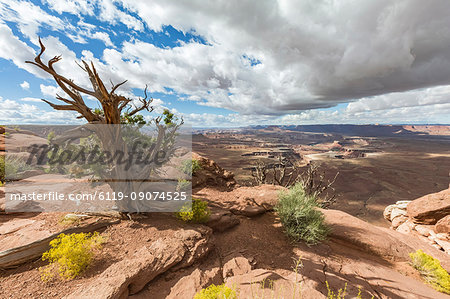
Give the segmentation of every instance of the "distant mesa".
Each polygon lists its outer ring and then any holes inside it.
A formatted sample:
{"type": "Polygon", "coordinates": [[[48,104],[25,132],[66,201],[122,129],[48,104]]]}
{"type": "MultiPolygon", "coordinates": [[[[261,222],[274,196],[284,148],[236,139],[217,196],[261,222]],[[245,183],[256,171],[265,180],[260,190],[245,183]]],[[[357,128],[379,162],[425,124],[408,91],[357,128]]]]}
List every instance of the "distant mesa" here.
{"type": "Polygon", "coordinates": [[[349,136],[374,137],[405,136],[411,137],[412,136],[416,136],[439,135],[450,136],[450,125],[382,125],[378,124],[372,125],[362,125],[340,124],[330,124],[328,125],[283,125],[277,126],[273,125],[267,126],[251,126],[250,128],[255,130],[274,131],[284,130],[317,133],[337,133],[349,136]]]}

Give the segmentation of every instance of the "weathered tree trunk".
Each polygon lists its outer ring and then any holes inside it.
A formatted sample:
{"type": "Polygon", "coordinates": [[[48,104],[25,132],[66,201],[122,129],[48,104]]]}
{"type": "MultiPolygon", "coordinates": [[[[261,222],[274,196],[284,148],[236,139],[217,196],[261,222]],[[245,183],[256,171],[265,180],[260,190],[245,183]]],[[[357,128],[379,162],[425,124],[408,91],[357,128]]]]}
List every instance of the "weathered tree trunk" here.
{"type": "MultiPolygon", "coordinates": [[[[132,99],[116,94],[116,90],[127,81],[122,82],[112,86],[110,91],[108,91],[93,65],[82,60],[83,66],[79,65],[87,74],[92,86],[92,91],[76,84],[71,80],[57,73],[53,67],[55,63],[61,60],[61,56],[56,56],[49,60],[47,64],[42,62],[41,57],[45,50],[45,46],[39,38],[41,50],[34,60],[25,62],[35,65],[53,77],[57,84],[71,99],[65,98],[57,94],[55,98],[65,104],[55,104],[43,99],[48,104],[56,110],[75,111],[80,114],[77,118],[83,118],[89,123],[86,127],[94,132],[98,137],[104,150],[121,151],[126,157],[130,150],[121,133],[122,112],[130,117],[144,110],[151,112],[154,108],[150,105],[154,99],[147,99],[147,86],[144,91],[145,97],[140,100],[141,106],[132,106],[132,99]],[[93,112],[84,102],[82,94],[91,96],[97,99],[103,109],[103,114],[93,112]],[[103,125],[118,125],[116,126],[101,126],[103,125]],[[88,128],[89,124],[96,125],[88,128]]],[[[109,166],[111,170],[110,177],[105,179],[113,190],[129,196],[133,192],[145,192],[148,185],[144,182],[150,178],[156,167],[152,165],[132,165],[130,169],[125,169],[125,166],[118,163],[109,166]]],[[[157,130],[155,145],[150,154],[152,158],[160,151],[167,151],[168,157],[173,153],[173,142],[176,132],[183,122],[169,126],[161,125],[161,116],[153,120],[157,130]]],[[[120,211],[139,211],[139,205],[128,200],[121,203],[119,207],[120,211]]],[[[59,140],[64,142],[64,135],[59,140]]]]}

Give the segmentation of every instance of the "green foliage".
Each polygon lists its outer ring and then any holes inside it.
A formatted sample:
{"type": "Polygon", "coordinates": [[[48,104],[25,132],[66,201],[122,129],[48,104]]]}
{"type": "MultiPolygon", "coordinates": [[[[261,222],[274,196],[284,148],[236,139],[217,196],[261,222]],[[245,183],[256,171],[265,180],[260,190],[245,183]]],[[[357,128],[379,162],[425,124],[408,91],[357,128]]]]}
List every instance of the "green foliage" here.
{"type": "Polygon", "coordinates": [[[179,179],[178,182],[176,189],[176,191],[180,192],[187,191],[190,187],[191,189],[191,182],[187,180],[183,179],[179,179]]]}
{"type": "Polygon", "coordinates": [[[4,155],[0,155],[0,186],[2,186],[5,180],[5,157],[4,155]]]}
{"type": "Polygon", "coordinates": [[[410,257],[412,261],[412,266],[419,271],[426,281],[428,283],[434,288],[439,291],[450,295],[450,276],[448,272],[443,268],[438,260],[429,255],[425,253],[419,249],[414,253],[410,253],[410,257]]]}
{"type": "Polygon", "coordinates": [[[104,117],[104,113],[103,109],[98,108],[94,108],[96,109],[92,110],[93,113],[97,115],[102,116],[104,117]]]}
{"type": "MultiPolygon", "coordinates": [[[[148,124],[148,123],[141,114],[130,115],[126,112],[121,115],[121,122],[122,124],[143,125],[148,124]]],[[[179,119],[172,113],[171,113],[169,109],[165,109],[162,114],[164,123],[167,125],[173,125],[179,119]]],[[[93,113],[102,116],[104,116],[104,112],[102,109],[96,108],[93,111],[93,113]]]]}
{"type": "Polygon", "coordinates": [[[16,175],[22,172],[33,169],[32,168],[32,167],[26,163],[26,161],[22,158],[17,157],[9,155],[5,155],[0,162],[0,175],[1,175],[0,179],[5,180],[7,174],[8,178],[12,178],[16,175]]]}
{"type": "MultiPolygon", "coordinates": [[[[60,173],[65,174],[67,171],[61,166],[56,165],[54,164],[48,163],[49,167],[45,169],[45,172],[48,173],[60,173]]],[[[50,131],[47,136],[47,141],[50,146],[53,140],[56,136],[56,134],[54,131],[50,131]]],[[[47,158],[51,158],[52,154],[52,152],[51,150],[48,154],[47,152],[47,158]]],[[[58,154],[59,154],[63,151],[59,149],[58,154]]]]}
{"type": "Polygon", "coordinates": [[[189,176],[191,176],[197,172],[198,170],[202,169],[202,168],[199,161],[195,159],[188,159],[183,161],[180,167],[180,170],[184,173],[189,176]]]}
{"type": "Polygon", "coordinates": [[[41,269],[41,276],[42,280],[47,281],[53,278],[55,270],[57,269],[61,278],[67,280],[73,279],[82,273],[91,263],[96,250],[101,250],[101,245],[105,242],[104,238],[96,232],[94,234],[88,233],[71,234],[69,235],[61,234],[49,243],[51,248],[42,255],[42,260],[48,260],[50,264],[47,266],[41,269]]]}
{"type": "MultiPolygon", "coordinates": [[[[54,146],[52,150],[47,153],[48,161],[48,167],[44,168],[47,173],[53,173],[68,174],[72,177],[79,178],[89,176],[91,181],[95,184],[99,178],[103,178],[114,170],[115,163],[104,149],[100,139],[94,132],[91,136],[80,138],[80,143],[65,143],[57,147],[50,143],[55,137],[54,132],[50,132],[48,136],[49,143],[54,146]],[[61,162],[61,157],[66,158],[65,152],[71,153],[98,153],[96,157],[95,162],[83,163],[67,159],[61,162]]],[[[173,134],[163,134],[163,139],[161,144],[157,145],[157,138],[144,133],[141,129],[146,125],[151,125],[145,119],[143,115],[138,114],[130,115],[126,112],[121,115],[121,130],[123,141],[127,144],[133,152],[140,153],[151,153],[152,150],[158,152],[156,146],[160,148],[171,148],[174,144],[174,139],[173,134]]],[[[166,128],[171,127],[174,133],[178,127],[175,121],[179,120],[174,114],[165,111],[163,114],[165,118],[166,128]]],[[[91,111],[100,116],[104,116],[104,110],[97,108],[91,111]]],[[[73,154],[73,157],[84,157],[83,155],[77,156],[73,154]]],[[[162,157],[166,159],[169,157],[162,157]]]]}
{"type": "Polygon", "coordinates": [[[186,222],[201,223],[207,222],[209,220],[210,212],[206,201],[201,201],[203,200],[192,198],[192,205],[186,205],[182,207],[180,211],[176,213],[176,217],[186,222]]]}
{"type": "Polygon", "coordinates": [[[216,285],[213,284],[207,287],[208,288],[203,289],[194,296],[194,299],[237,299],[237,296],[236,291],[226,286],[224,285],[226,284],[216,285]]]}
{"type": "Polygon", "coordinates": [[[198,171],[202,169],[202,166],[201,166],[199,161],[195,159],[193,159],[192,162],[192,174],[194,174],[198,171]]]}
{"type": "Polygon", "coordinates": [[[126,113],[125,113],[121,116],[121,120],[122,124],[140,125],[144,125],[148,123],[144,119],[143,115],[137,114],[131,116],[126,113]]]}
{"type": "Polygon", "coordinates": [[[328,281],[325,281],[328,293],[327,295],[327,299],[345,299],[347,284],[346,282],[343,289],[342,288],[337,291],[337,293],[334,292],[330,287],[328,281]]]}
{"type": "MultiPolygon", "coordinates": [[[[91,179],[95,181],[95,179],[104,177],[110,170],[111,166],[101,162],[108,159],[104,152],[100,149],[102,148],[100,140],[97,135],[93,134],[87,137],[80,138],[80,143],[65,144],[59,148],[54,156],[58,157],[65,151],[76,153],[83,151],[89,153],[96,152],[100,153],[96,162],[76,164],[76,162],[68,165],[60,162],[56,158],[56,163],[51,163],[51,158],[54,154],[53,150],[48,153],[49,163],[48,172],[55,173],[68,174],[72,177],[78,178],[86,176],[91,176],[91,179]]],[[[147,147],[150,148],[155,141],[154,137],[143,134],[139,131],[139,125],[132,125],[128,126],[123,126],[123,137],[125,142],[130,143],[136,140],[140,140],[135,149],[137,151],[141,151],[145,152],[147,147]]],[[[132,119],[128,122],[132,124],[132,119]]],[[[136,115],[132,117],[138,116],[140,115],[136,115]]]]}
{"type": "Polygon", "coordinates": [[[285,230],[286,234],[295,241],[303,240],[310,245],[316,244],[325,239],[329,233],[329,229],[324,222],[324,216],[321,212],[317,210],[318,205],[315,196],[307,195],[304,190],[301,184],[297,183],[287,191],[280,194],[279,197],[279,201],[274,209],[277,211],[285,230]]]}
{"type": "Polygon", "coordinates": [[[50,131],[48,135],[47,136],[48,143],[50,144],[55,137],[56,137],[56,133],[54,131],[50,131]]]}
{"type": "Polygon", "coordinates": [[[168,125],[174,124],[174,122],[176,119],[175,115],[172,113],[171,113],[169,109],[165,109],[163,112],[164,119],[163,119],[165,124],[168,125]]]}

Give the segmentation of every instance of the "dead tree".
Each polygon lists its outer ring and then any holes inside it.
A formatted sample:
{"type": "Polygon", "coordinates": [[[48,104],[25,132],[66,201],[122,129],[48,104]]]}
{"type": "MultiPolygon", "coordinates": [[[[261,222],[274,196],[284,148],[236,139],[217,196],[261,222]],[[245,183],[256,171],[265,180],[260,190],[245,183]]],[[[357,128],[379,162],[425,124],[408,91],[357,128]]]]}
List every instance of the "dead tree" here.
{"type": "Polygon", "coordinates": [[[296,162],[281,156],[278,157],[278,163],[272,165],[271,167],[266,163],[259,160],[252,170],[252,175],[255,179],[257,185],[266,184],[264,183],[271,182],[275,185],[279,185],[285,187],[290,187],[298,183],[301,184],[305,192],[309,196],[314,196],[322,208],[329,208],[336,200],[336,194],[333,186],[339,174],[338,171],[332,180],[326,180],[324,172],[319,172],[319,166],[316,164],[311,162],[302,167],[296,162]]]}
{"type": "Polygon", "coordinates": [[[288,160],[280,155],[278,163],[273,165],[273,180],[275,185],[275,182],[279,185],[283,186],[286,177],[291,177],[293,174],[293,167],[292,163],[288,160]]]}
{"type": "Polygon", "coordinates": [[[255,180],[257,185],[265,184],[266,183],[267,173],[267,166],[264,162],[259,160],[260,161],[257,161],[255,166],[252,169],[251,173],[252,177],[254,177],[255,180]]]}
{"type": "MultiPolygon", "coordinates": [[[[55,104],[43,99],[45,103],[49,104],[54,110],[73,111],[80,113],[77,118],[86,120],[89,124],[83,125],[84,129],[95,131],[100,140],[103,149],[112,149],[123,152],[126,156],[129,152],[128,144],[122,138],[120,126],[112,126],[116,129],[106,128],[109,126],[92,126],[96,125],[117,125],[121,124],[123,113],[130,117],[142,111],[153,111],[151,104],[154,99],[147,97],[147,86],[144,91],[145,98],[139,99],[140,106],[133,106],[132,99],[116,94],[117,89],[128,81],[126,80],[117,84],[112,83],[111,89],[108,91],[92,62],[89,64],[83,60],[80,66],[87,74],[93,89],[87,89],[78,85],[72,80],[58,73],[54,68],[54,64],[61,60],[61,56],[55,56],[45,64],[41,58],[46,49],[39,38],[40,52],[33,61],[25,61],[36,66],[45,72],[51,75],[57,84],[68,96],[67,98],[57,94],[56,98],[62,104],[55,104]],[[103,113],[96,113],[86,105],[82,95],[95,97],[102,108],[103,113]]],[[[143,191],[145,180],[130,180],[129,175],[131,173],[140,178],[147,178],[156,170],[151,166],[133,165],[131,169],[124,169],[124,165],[115,164],[111,168],[111,177],[115,178],[115,182],[108,182],[114,191],[126,193],[143,191]]],[[[151,159],[161,151],[173,152],[172,145],[178,129],[183,123],[182,119],[178,124],[168,126],[161,122],[162,118],[158,117],[154,121],[157,133],[151,155],[151,159]]],[[[136,209],[129,206],[122,206],[118,208],[125,211],[136,209]]]]}
{"type": "MultiPolygon", "coordinates": [[[[86,119],[88,123],[97,124],[120,124],[122,111],[126,108],[130,108],[130,104],[133,100],[115,93],[118,88],[127,82],[127,80],[117,84],[113,84],[109,93],[98,74],[93,63],[89,65],[86,61],[82,60],[83,66],[79,66],[87,73],[92,86],[93,90],[86,89],[76,84],[71,80],[57,73],[52,65],[61,60],[61,56],[56,56],[49,60],[47,64],[42,62],[41,57],[46,49],[40,38],[39,43],[41,48],[40,53],[35,57],[34,61],[25,61],[34,65],[52,76],[58,85],[71,99],[65,98],[57,94],[55,97],[66,105],[55,104],[43,99],[49,105],[56,110],[75,111],[81,114],[76,118],[82,118],[86,119]],[[96,98],[101,105],[104,115],[100,115],[93,112],[85,103],[83,99],[82,94],[88,95],[96,98]]],[[[127,111],[128,116],[134,115],[141,111],[146,110],[151,112],[154,109],[151,106],[153,99],[147,99],[147,94],[145,88],[145,98],[140,99],[141,105],[127,111]]]]}
{"type": "Polygon", "coordinates": [[[339,174],[338,171],[332,180],[326,180],[324,172],[319,172],[319,166],[311,161],[307,166],[306,170],[300,175],[298,181],[302,186],[306,194],[320,199],[320,205],[324,208],[329,208],[336,200],[336,195],[335,190],[333,186],[339,174]]]}
{"type": "Polygon", "coordinates": [[[302,169],[297,161],[294,161],[280,155],[278,157],[278,163],[273,165],[272,172],[272,184],[287,187],[294,185],[302,171],[302,169]]]}

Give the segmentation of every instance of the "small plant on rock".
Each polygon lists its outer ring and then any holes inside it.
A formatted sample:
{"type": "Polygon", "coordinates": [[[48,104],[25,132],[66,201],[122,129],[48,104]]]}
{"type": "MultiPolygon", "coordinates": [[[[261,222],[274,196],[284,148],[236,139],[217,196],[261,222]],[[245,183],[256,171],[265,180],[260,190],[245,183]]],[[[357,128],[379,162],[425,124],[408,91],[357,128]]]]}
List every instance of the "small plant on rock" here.
{"type": "MultiPolygon", "coordinates": [[[[330,287],[328,281],[325,281],[325,282],[327,289],[327,299],[345,299],[347,294],[347,283],[345,283],[344,288],[341,288],[335,291],[330,287]]],[[[361,287],[358,287],[358,293],[356,297],[358,299],[362,299],[362,292],[361,287]]],[[[375,296],[371,296],[371,299],[375,298],[373,297],[375,296]]]]}
{"type": "Polygon", "coordinates": [[[75,214],[66,214],[68,215],[61,216],[58,222],[58,224],[64,227],[77,226],[81,223],[81,218],[79,217],[75,214]]]}
{"type": "Polygon", "coordinates": [[[176,191],[181,192],[185,192],[192,188],[190,187],[192,186],[190,181],[183,179],[179,179],[178,182],[176,189],[176,191]]]}
{"type": "Polygon", "coordinates": [[[180,211],[176,213],[176,217],[186,222],[201,223],[207,222],[209,220],[210,212],[206,201],[201,201],[203,200],[193,198],[192,201],[192,205],[186,205],[182,207],[180,211]]]}
{"type": "Polygon", "coordinates": [[[0,155],[0,187],[2,186],[5,180],[5,157],[4,155],[0,155]]]}
{"type": "Polygon", "coordinates": [[[316,244],[324,240],[327,236],[329,232],[329,228],[324,224],[324,215],[317,209],[318,205],[316,198],[312,195],[307,195],[301,183],[297,183],[287,191],[280,194],[278,203],[275,208],[280,218],[287,235],[295,241],[303,240],[310,245],[316,244]]]}
{"type": "Polygon", "coordinates": [[[202,169],[202,168],[199,161],[195,159],[188,159],[183,161],[180,167],[180,170],[185,174],[189,176],[191,176],[197,172],[198,170],[202,169]]]}
{"type": "Polygon", "coordinates": [[[345,299],[346,291],[347,287],[347,283],[345,283],[344,288],[339,289],[336,293],[330,288],[328,281],[325,281],[328,293],[327,294],[327,299],[345,299]]]}
{"type": "Polygon", "coordinates": [[[194,299],[237,299],[237,296],[236,291],[226,286],[224,285],[226,284],[216,285],[213,284],[207,287],[208,288],[203,289],[194,296],[194,299]]]}
{"type": "Polygon", "coordinates": [[[0,161],[0,168],[2,171],[0,170],[0,175],[2,175],[4,181],[6,179],[6,175],[10,178],[14,178],[16,175],[21,173],[22,172],[27,171],[32,169],[32,167],[26,163],[26,161],[22,158],[9,155],[5,156],[3,156],[3,159],[4,160],[0,161]]]}
{"type": "Polygon", "coordinates": [[[443,268],[438,260],[429,255],[425,253],[419,249],[414,253],[410,253],[410,257],[412,261],[412,266],[419,271],[424,278],[426,282],[430,284],[433,288],[443,293],[450,294],[450,276],[448,272],[443,268]]]}
{"type": "Polygon", "coordinates": [[[76,233],[68,235],[64,234],[61,234],[55,239],[50,242],[50,249],[43,254],[42,259],[50,262],[49,265],[40,269],[42,280],[47,281],[53,278],[57,269],[61,278],[67,280],[73,279],[80,275],[91,263],[96,251],[101,249],[102,244],[105,242],[104,238],[96,232],[94,234],[88,233],[76,233]]]}

